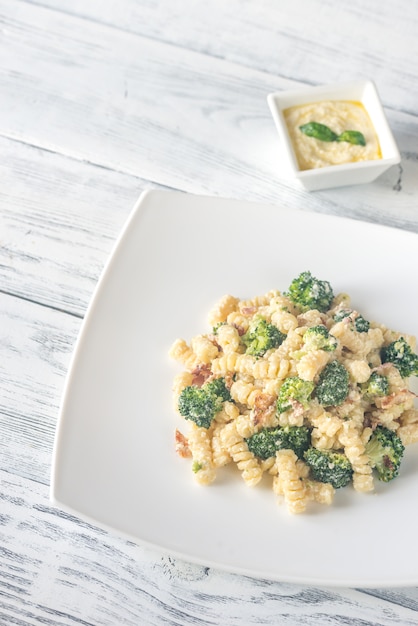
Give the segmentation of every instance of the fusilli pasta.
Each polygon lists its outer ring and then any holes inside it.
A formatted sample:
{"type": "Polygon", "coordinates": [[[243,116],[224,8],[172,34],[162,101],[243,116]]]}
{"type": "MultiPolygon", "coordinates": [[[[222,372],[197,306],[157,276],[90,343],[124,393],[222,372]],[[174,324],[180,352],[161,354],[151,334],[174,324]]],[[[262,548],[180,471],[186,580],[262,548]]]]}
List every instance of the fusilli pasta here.
{"type": "Polygon", "coordinates": [[[170,350],[170,356],[184,368],[174,379],[172,391],[176,412],[190,423],[186,436],[176,429],[176,450],[181,457],[191,459],[194,476],[201,485],[208,485],[216,479],[216,470],[232,463],[237,467],[247,485],[256,486],[264,476],[292,513],[303,513],[311,502],[326,505],[332,504],[338,488],[351,484],[357,492],[371,492],[374,488],[374,479],[390,480],[398,474],[400,458],[382,456],[382,471],[376,462],[377,434],[396,439],[398,451],[407,445],[418,441],[418,409],[414,407],[415,395],[408,388],[408,377],[396,359],[385,358],[389,348],[398,341],[404,341],[401,352],[410,350],[411,373],[418,375],[418,356],[413,352],[416,344],[415,337],[366,320],[351,306],[350,297],[344,293],[335,295],[314,277],[315,287],[308,295],[313,301],[302,305],[295,291],[284,294],[275,289],[263,295],[241,300],[233,295],[224,295],[208,314],[210,331],[194,336],[188,344],[184,339],[176,339],[170,350]],[[335,459],[340,463],[341,474],[337,477],[335,459]],[[328,296],[325,306],[318,296],[328,296]]]}

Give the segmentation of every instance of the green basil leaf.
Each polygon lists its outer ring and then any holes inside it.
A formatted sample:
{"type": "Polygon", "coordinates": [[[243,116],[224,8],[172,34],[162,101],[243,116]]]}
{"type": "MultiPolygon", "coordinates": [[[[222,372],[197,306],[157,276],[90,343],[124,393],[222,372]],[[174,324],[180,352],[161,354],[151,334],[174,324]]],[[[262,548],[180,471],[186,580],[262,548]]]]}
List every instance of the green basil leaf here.
{"type": "Polygon", "coordinates": [[[303,125],[298,128],[306,135],[317,139],[322,141],[331,142],[337,140],[338,135],[332,131],[329,127],[323,124],[314,121],[303,125]]]}
{"type": "Polygon", "coordinates": [[[366,144],[365,137],[361,132],[352,130],[347,130],[340,134],[337,138],[337,142],[347,142],[354,145],[358,145],[365,146],[366,144]]]}

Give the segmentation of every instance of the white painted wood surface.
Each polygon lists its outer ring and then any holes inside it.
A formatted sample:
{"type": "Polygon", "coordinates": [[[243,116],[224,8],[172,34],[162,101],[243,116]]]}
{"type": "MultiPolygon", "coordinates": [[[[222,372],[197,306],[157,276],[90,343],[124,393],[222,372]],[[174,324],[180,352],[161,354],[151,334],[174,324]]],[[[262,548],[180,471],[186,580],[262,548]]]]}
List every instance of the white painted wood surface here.
{"type": "Polygon", "coordinates": [[[418,232],[418,3],[410,2],[306,0],[170,0],[0,0],[0,602],[0,624],[35,625],[239,625],[356,624],[363,626],[418,624],[418,589],[324,589],[258,580],[187,564],[136,545],[58,511],[49,502],[51,452],[64,379],[81,321],[104,263],[138,195],[146,188],[161,186],[198,193],[272,202],[319,212],[344,215],[418,232]],[[307,194],[290,183],[282,174],[276,136],[265,98],[268,91],[356,78],[374,78],[402,154],[402,163],[371,185],[307,194]]]}

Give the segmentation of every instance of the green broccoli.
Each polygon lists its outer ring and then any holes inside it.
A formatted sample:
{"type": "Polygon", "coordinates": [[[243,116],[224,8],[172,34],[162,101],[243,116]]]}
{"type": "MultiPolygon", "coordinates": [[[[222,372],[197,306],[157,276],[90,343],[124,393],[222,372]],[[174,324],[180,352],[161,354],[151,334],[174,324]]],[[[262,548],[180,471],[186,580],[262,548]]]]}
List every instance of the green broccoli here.
{"type": "Polygon", "coordinates": [[[279,390],[276,408],[277,406],[277,412],[280,414],[290,409],[299,404],[306,408],[315,386],[313,382],[304,380],[296,376],[293,376],[285,379],[279,390]]]}
{"type": "Polygon", "coordinates": [[[406,378],[412,375],[418,376],[418,355],[412,351],[409,345],[403,337],[402,337],[381,349],[381,355],[382,363],[390,362],[397,367],[402,377],[406,378]]]}
{"type": "Polygon", "coordinates": [[[304,454],[304,458],[310,469],[313,478],[318,481],[331,484],[336,489],[346,486],[351,481],[353,472],[351,464],[346,455],[341,452],[326,450],[321,450],[311,447],[304,454]]]}
{"type": "Polygon", "coordinates": [[[223,378],[218,378],[206,383],[201,388],[194,385],[187,386],[180,394],[178,401],[178,408],[180,413],[185,419],[193,421],[200,427],[209,428],[215,415],[222,409],[223,401],[231,399],[230,395],[223,378]]]}
{"type": "Polygon", "coordinates": [[[388,482],[398,476],[401,463],[405,448],[400,438],[394,432],[383,426],[377,426],[366,446],[366,453],[370,459],[370,465],[377,470],[378,479],[384,482],[388,482]]]}
{"type": "Polygon", "coordinates": [[[291,282],[288,292],[284,294],[303,312],[312,309],[316,309],[322,312],[327,311],[330,307],[334,296],[332,288],[328,281],[322,281],[312,276],[309,271],[305,271],[291,282]]]}
{"type": "Polygon", "coordinates": [[[350,309],[345,309],[338,312],[333,318],[336,323],[350,316],[351,314],[356,313],[356,316],[354,320],[354,327],[357,332],[368,332],[370,326],[370,322],[368,321],[362,316],[350,309]]]}
{"type": "Polygon", "coordinates": [[[310,430],[304,426],[287,426],[281,427],[264,428],[247,439],[246,440],[249,450],[258,458],[264,460],[275,455],[276,451],[282,449],[292,449],[299,458],[303,458],[303,453],[307,450],[310,445],[310,430]]]}
{"type": "Polygon", "coordinates": [[[389,393],[389,382],[387,377],[376,372],[372,372],[370,378],[364,383],[361,386],[362,391],[365,396],[369,398],[387,396],[389,393]]]}
{"type": "Polygon", "coordinates": [[[215,378],[211,380],[204,385],[205,390],[209,392],[222,399],[222,401],[231,401],[232,399],[230,394],[230,390],[228,388],[225,383],[225,379],[222,377],[218,377],[220,378],[215,378]]]}
{"type": "Polygon", "coordinates": [[[343,403],[347,396],[349,391],[349,374],[345,367],[339,362],[335,360],[327,364],[320,374],[318,383],[315,390],[316,399],[324,406],[337,406],[343,403]]]}
{"type": "Polygon", "coordinates": [[[321,349],[330,352],[336,349],[339,341],[332,335],[329,332],[325,325],[316,325],[318,326],[309,327],[304,334],[303,339],[305,348],[310,349],[321,349]]]}
{"type": "Polygon", "coordinates": [[[280,346],[286,336],[278,328],[261,317],[255,317],[250,323],[248,331],[242,336],[242,340],[246,347],[246,353],[255,356],[262,356],[268,350],[280,346]]]}

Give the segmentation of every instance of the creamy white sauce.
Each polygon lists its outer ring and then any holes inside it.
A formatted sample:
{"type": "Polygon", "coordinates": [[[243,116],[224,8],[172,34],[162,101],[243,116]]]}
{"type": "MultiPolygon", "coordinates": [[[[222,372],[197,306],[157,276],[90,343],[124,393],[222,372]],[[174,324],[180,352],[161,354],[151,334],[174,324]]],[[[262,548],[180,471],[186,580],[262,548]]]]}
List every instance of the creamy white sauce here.
{"type": "Polygon", "coordinates": [[[352,162],[381,159],[381,152],[378,138],[366,109],[360,102],[348,101],[324,101],[291,107],[283,111],[284,116],[300,170],[304,170],[352,162]],[[366,144],[365,146],[335,141],[329,142],[310,137],[303,133],[299,127],[310,122],[318,122],[327,126],[338,135],[348,130],[361,132],[364,136],[366,144]]]}

